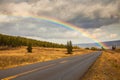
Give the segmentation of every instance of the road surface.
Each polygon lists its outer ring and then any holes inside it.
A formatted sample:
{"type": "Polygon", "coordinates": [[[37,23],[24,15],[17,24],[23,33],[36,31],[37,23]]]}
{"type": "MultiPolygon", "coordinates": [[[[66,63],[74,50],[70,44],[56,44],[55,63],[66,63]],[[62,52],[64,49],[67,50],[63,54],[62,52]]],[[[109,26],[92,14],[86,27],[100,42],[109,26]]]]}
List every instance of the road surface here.
{"type": "Polygon", "coordinates": [[[80,80],[80,79],[85,73],[88,69],[96,60],[101,54],[103,52],[92,52],[94,53],[87,54],[76,56],[75,56],[64,58],[59,59],[45,62],[32,64],[30,65],[19,67],[9,69],[5,70],[0,70],[0,80],[80,80]]]}

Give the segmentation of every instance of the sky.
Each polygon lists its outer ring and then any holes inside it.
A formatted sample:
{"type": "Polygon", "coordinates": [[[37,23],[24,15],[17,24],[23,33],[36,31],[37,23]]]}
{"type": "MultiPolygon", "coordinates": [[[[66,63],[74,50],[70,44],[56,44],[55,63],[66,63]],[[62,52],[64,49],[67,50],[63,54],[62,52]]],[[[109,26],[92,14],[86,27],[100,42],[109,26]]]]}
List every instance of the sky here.
{"type": "Polygon", "coordinates": [[[65,43],[69,40],[71,40],[74,44],[83,43],[92,43],[95,41],[91,38],[95,38],[100,41],[105,41],[120,40],[120,0],[0,0],[0,32],[1,34],[5,34],[17,36],[21,36],[35,39],[59,43],[65,43]],[[47,21],[39,18],[35,18],[31,16],[43,16],[56,19],[67,23],[72,24],[77,27],[84,30],[88,34],[92,37],[90,38],[86,37],[83,33],[78,32],[77,30],[73,30],[66,28],[63,26],[59,24],[55,24],[52,22],[47,21]]]}

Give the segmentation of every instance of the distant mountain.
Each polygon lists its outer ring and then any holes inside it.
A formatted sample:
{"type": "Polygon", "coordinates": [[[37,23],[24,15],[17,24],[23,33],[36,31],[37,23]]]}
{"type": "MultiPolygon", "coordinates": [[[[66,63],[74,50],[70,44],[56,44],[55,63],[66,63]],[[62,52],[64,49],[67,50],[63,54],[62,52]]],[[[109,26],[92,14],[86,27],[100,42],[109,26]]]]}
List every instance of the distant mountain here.
{"type": "MultiPolygon", "coordinates": [[[[97,44],[99,43],[87,43],[85,44],[74,44],[77,46],[85,48],[90,47],[88,48],[92,47],[96,47],[100,48],[101,46],[97,44]]],[[[111,46],[115,45],[120,48],[120,40],[115,40],[117,41],[113,41],[101,42],[106,45],[110,48],[111,48],[111,46]]]]}

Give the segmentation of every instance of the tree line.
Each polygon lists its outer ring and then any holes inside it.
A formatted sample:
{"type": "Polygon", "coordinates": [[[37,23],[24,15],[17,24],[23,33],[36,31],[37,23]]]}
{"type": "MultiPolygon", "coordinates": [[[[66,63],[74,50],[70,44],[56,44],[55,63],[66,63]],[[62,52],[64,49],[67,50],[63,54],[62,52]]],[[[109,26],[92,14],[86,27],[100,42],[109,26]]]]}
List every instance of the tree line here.
{"type": "Polygon", "coordinates": [[[18,36],[12,36],[0,34],[0,46],[14,47],[26,46],[30,44],[33,46],[44,47],[58,48],[65,48],[66,46],[66,45],[54,43],[45,41],[41,41],[27,38],[18,36]]]}

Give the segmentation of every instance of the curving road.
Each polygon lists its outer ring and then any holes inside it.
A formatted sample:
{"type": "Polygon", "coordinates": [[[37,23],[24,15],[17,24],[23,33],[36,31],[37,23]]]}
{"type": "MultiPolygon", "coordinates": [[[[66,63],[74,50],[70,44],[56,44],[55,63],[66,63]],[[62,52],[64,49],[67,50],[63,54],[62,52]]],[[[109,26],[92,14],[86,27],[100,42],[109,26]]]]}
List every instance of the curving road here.
{"type": "Polygon", "coordinates": [[[0,80],[80,80],[80,79],[85,73],[88,69],[96,60],[101,54],[103,52],[92,52],[94,53],[87,54],[76,56],[75,56],[64,58],[59,59],[45,62],[32,64],[30,65],[19,67],[9,69],[5,70],[0,70],[0,80]]]}

